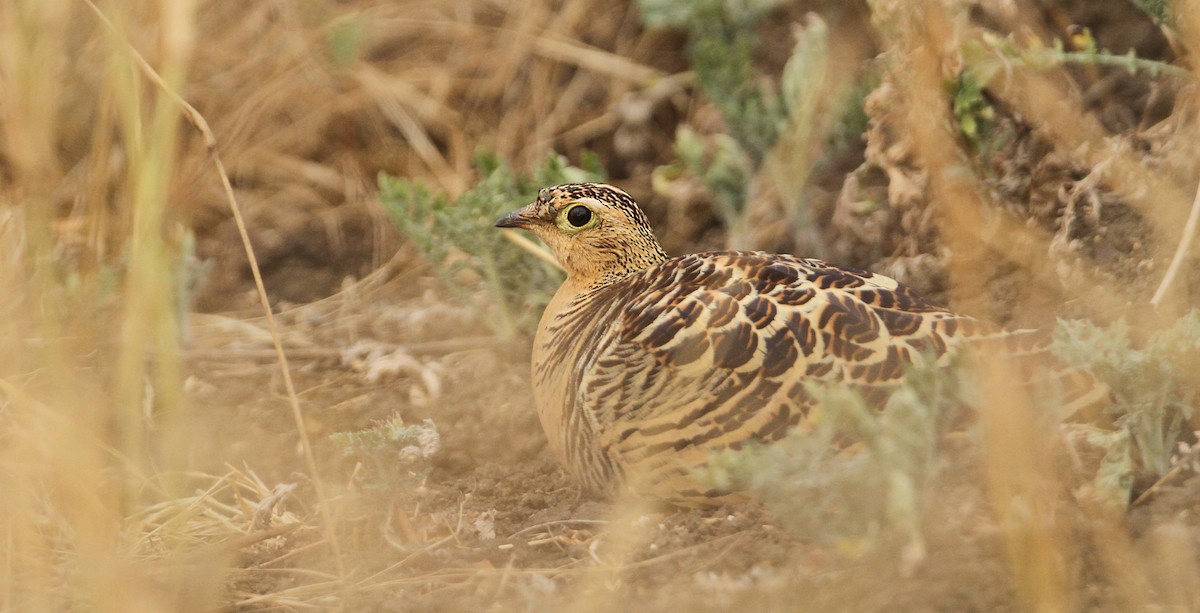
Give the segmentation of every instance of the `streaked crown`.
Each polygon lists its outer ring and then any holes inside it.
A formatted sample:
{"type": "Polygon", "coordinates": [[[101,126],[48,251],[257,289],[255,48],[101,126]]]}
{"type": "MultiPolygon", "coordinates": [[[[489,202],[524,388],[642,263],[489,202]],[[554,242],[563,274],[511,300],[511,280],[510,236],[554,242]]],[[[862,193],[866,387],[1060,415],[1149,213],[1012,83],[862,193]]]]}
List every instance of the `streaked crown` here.
{"type": "Polygon", "coordinates": [[[628,193],[612,185],[597,183],[576,183],[543,188],[534,202],[501,218],[495,225],[529,230],[543,240],[554,252],[557,259],[574,281],[591,286],[607,284],[667,259],[652,231],[644,213],[628,193]]]}

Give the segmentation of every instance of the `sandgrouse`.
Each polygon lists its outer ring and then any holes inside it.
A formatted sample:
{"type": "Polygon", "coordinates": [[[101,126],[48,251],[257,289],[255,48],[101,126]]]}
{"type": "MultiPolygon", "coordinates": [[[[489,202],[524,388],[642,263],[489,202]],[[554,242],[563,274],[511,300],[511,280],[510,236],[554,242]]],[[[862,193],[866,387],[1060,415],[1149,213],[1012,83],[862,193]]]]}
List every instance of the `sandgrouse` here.
{"type": "Polygon", "coordinates": [[[568,275],[544,311],[534,340],[532,374],[537,412],[554,454],[588,490],[607,495],[625,486],[642,496],[691,506],[720,503],[735,493],[708,488],[696,474],[714,451],[739,448],[752,440],[771,444],[803,424],[816,402],[805,389],[805,380],[843,382],[880,403],[902,380],[907,365],[928,355],[944,363],[964,343],[1020,336],[938,307],[891,278],[818,260],[758,252],[709,252],[669,257],[659,245],[642,211],[628,193],[607,184],[579,183],[542,189],[534,202],[501,218],[495,226],[530,230],[551,248],[568,275]]]}

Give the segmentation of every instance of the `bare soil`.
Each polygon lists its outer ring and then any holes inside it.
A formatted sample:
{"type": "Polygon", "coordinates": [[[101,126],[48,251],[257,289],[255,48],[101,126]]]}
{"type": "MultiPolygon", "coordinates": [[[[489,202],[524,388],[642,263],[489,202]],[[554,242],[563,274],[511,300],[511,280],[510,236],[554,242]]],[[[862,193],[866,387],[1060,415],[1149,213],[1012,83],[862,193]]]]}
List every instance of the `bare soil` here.
{"type": "MultiPolygon", "coordinates": [[[[970,453],[947,453],[921,520],[925,552],[913,559],[900,544],[883,541],[865,549],[792,529],[790,522],[756,503],[701,510],[655,508],[585,497],[545,450],[544,437],[533,411],[528,371],[529,339],[500,340],[487,336],[469,312],[438,300],[436,292],[414,289],[403,273],[355,306],[355,316],[338,320],[330,301],[318,304],[331,315],[322,322],[312,307],[298,307],[282,317],[292,336],[308,340],[291,365],[309,434],[339,518],[338,533],[348,572],[364,585],[346,597],[350,610],[676,610],[684,608],[731,611],[747,605],[775,610],[1023,611],[1026,602],[1012,574],[1007,544],[983,489],[978,460],[970,453]],[[443,443],[423,484],[397,496],[379,497],[354,483],[355,465],[342,460],[328,435],[362,428],[397,414],[410,424],[432,419],[443,443]],[[350,345],[368,335],[390,347],[406,347],[437,383],[412,370],[369,383],[361,369],[338,356],[350,345]]],[[[218,462],[249,466],[267,483],[298,483],[301,487],[281,507],[314,519],[311,524],[265,546],[245,549],[228,588],[237,595],[286,593],[304,582],[280,569],[335,573],[329,549],[315,528],[314,492],[303,473],[303,458],[278,371],[262,346],[196,354],[191,366],[199,457],[215,458],[207,470],[220,473],[218,462]]],[[[1145,578],[1133,588],[1111,582],[1127,569],[1112,569],[1104,552],[1113,524],[1099,521],[1063,490],[1054,510],[1054,530],[1081,546],[1064,551],[1060,560],[1075,610],[1123,611],[1140,588],[1169,603],[1173,593],[1187,599],[1200,538],[1200,476],[1174,481],[1116,523],[1139,556],[1183,556],[1177,572],[1145,578]]],[[[211,337],[212,323],[195,326],[198,344],[211,337]]]]}

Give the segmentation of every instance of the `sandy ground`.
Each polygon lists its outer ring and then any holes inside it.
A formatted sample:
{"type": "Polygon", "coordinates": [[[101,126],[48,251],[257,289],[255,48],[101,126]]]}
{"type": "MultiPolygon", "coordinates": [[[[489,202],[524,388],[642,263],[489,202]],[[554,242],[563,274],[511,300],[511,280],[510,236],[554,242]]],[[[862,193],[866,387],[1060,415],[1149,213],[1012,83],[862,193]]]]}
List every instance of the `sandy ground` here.
{"type": "MultiPolygon", "coordinates": [[[[704,510],[657,509],[627,502],[586,498],[548,455],[532,406],[528,374],[529,340],[500,341],[486,335],[469,313],[408,282],[403,272],[357,303],[355,316],[341,319],[330,301],[288,312],[281,318],[297,348],[292,366],[303,413],[325,484],[336,504],[339,540],[348,572],[363,585],[347,597],[352,610],[677,610],[683,606],[725,611],[751,605],[776,610],[858,610],[989,611],[1024,610],[1024,600],[1009,564],[1009,551],[982,487],[978,461],[971,452],[946,452],[921,517],[923,555],[913,556],[904,543],[878,539],[870,547],[831,541],[818,531],[796,530],[787,519],[757,503],[704,510]],[[380,496],[355,480],[355,463],[342,459],[329,434],[363,428],[396,415],[411,424],[431,419],[442,437],[427,477],[380,496]],[[372,382],[367,380],[369,365],[346,357],[351,346],[367,342],[406,354],[412,361],[372,382]]],[[[304,477],[298,438],[277,371],[261,344],[193,350],[190,387],[196,411],[196,457],[213,458],[205,469],[219,475],[222,463],[250,467],[266,484],[297,483],[299,488],[277,508],[314,519],[314,493],[304,477]]],[[[1065,490],[1055,503],[1053,528],[1071,539],[1060,560],[1068,606],[1074,610],[1125,611],[1131,588],[1114,579],[1138,569],[1113,569],[1104,554],[1112,526],[1086,513],[1065,490]]],[[[333,573],[329,551],[313,521],[283,537],[246,549],[229,585],[235,601],[301,589],[312,579],[297,570],[333,573]]],[[[1117,522],[1136,555],[1193,558],[1200,545],[1200,477],[1175,482],[1117,522]]],[[[1172,603],[1171,584],[1182,599],[1197,578],[1168,574],[1140,578],[1158,601],[1172,603]]],[[[228,327],[218,318],[200,318],[195,327],[197,344],[228,342],[228,327]]],[[[243,609],[269,608],[272,598],[243,609]]]]}

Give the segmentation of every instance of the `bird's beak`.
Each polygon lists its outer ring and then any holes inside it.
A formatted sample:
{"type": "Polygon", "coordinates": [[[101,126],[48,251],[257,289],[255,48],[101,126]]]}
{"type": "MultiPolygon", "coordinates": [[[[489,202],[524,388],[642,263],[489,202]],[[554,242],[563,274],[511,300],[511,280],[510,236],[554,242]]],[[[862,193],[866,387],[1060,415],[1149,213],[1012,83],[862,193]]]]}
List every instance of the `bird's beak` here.
{"type": "Polygon", "coordinates": [[[538,221],[538,217],[533,208],[533,203],[523,208],[511,212],[503,216],[495,223],[495,227],[504,228],[521,228],[528,229],[530,225],[538,221]]]}

